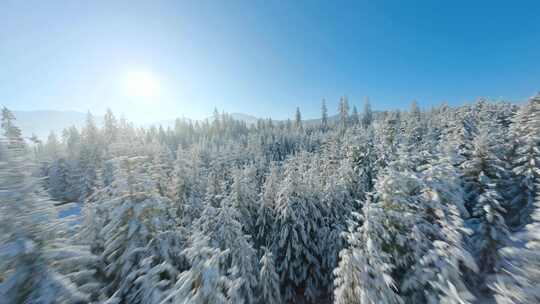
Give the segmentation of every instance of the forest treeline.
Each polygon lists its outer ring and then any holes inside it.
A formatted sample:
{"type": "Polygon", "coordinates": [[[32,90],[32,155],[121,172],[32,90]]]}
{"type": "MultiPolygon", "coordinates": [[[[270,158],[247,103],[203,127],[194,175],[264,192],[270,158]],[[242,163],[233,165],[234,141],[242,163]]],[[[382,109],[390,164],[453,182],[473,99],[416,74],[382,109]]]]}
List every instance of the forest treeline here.
{"type": "Polygon", "coordinates": [[[293,120],[281,121],[262,119],[251,125],[215,111],[214,118],[199,122],[177,119],[174,128],[139,128],[108,111],[100,127],[89,112],[85,128],[67,128],[60,134],[51,133],[44,143],[37,138],[23,139],[12,112],[3,108],[0,149],[0,303],[270,303],[540,303],[540,281],[540,94],[521,104],[481,99],[474,103],[450,108],[447,104],[422,110],[413,102],[409,110],[373,112],[368,101],[360,113],[342,97],[337,116],[330,117],[324,100],[321,106],[321,119],[305,122],[298,108],[293,120]],[[57,218],[59,205],[77,201],[83,208],[80,218],[57,218]]]}

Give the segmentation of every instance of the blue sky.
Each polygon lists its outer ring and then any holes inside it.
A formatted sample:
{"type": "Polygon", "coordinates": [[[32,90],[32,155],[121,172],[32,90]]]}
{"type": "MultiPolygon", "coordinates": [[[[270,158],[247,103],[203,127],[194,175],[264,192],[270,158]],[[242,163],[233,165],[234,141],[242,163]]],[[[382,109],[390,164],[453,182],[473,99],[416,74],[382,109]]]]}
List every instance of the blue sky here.
{"type": "Polygon", "coordinates": [[[2,0],[0,4],[0,103],[16,110],[42,109],[90,111],[100,115],[108,107],[132,120],[143,122],[182,116],[196,118],[208,117],[215,107],[228,112],[240,112],[263,117],[285,118],[293,115],[296,106],[301,107],[304,117],[319,117],[321,99],[326,98],[331,112],[335,112],[340,95],[347,95],[351,103],[361,107],[365,96],[369,96],[374,109],[407,108],[413,99],[424,107],[447,101],[452,104],[460,104],[482,96],[521,101],[540,90],[540,23],[538,17],[540,1],[207,1],[23,1],[2,0]],[[151,96],[132,96],[126,93],[124,82],[130,71],[144,71],[159,86],[158,93],[151,96]]]}

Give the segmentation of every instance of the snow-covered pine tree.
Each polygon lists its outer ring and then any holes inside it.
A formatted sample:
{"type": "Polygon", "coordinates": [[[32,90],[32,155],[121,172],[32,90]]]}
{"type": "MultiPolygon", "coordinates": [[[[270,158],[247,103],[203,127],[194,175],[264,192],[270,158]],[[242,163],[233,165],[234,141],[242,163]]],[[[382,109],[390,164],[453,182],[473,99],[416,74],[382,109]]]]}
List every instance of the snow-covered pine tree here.
{"type": "Polygon", "coordinates": [[[346,234],[347,248],[341,251],[339,266],[334,270],[335,278],[334,304],[348,304],[403,303],[391,274],[397,267],[393,263],[392,254],[386,250],[392,237],[385,225],[386,217],[380,205],[372,202],[369,195],[362,208],[363,215],[354,212],[354,219],[349,224],[349,229],[346,234]]]}
{"type": "Polygon", "coordinates": [[[366,194],[372,191],[377,177],[377,173],[380,169],[377,164],[378,160],[376,153],[374,142],[373,128],[369,128],[359,136],[357,142],[353,143],[347,152],[347,159],[351,165],[356,178],[356,183],[355,192],[353,190],[354,198],[360,201],[364,201],[366,198],[366,194]]]}
{"type": "Polygon", "coordinates": [[[227,202],[239,212],[240,216],[239,220],[242,224],[243,231],[247,234],[252,235],[256,233],[255,227],[257,219],[258,204],[258,193],[256,175],[256,169],[253,165],[248,165],[242,169],[237,169],[233,171],[233,182],[231,186],[231,190],[227,198],[227,202]]]}
{"type": "Polygon", "coordinates": [[[469,159],[462,164],[465,193],[465,202],[471,217],[468,221],[475,231],[471,239],[471,247],[480,269],[477,278],[478,289],[482,292],[488,292],[487,285],[498,267],[500,258],[498,252],[508,238],[509,234],[504,217],[506,212],[502,205],[502,197],[499,191],[499,184],[504,172],[504,165],[497,155],[498,144],[491,131],[497,129],[492,121],[486,120],[480,123],[478,134],[473,141],[473,149],[469,159]]]}
{"type": "Polygon", "coordinates": [[[129,274],[138,278],[134,282],[136,291],[128,295],[127,302],[132,303],[157,304],[160,303],[168,297],[173,289],[179,272],[189,269],[184,252],[187,241],[187,232],[182,228],[176,230],[171,230],[159,233],[152,239],[146,247],[143,254],[144,258],[139,263],[139,268],[135,270],[135,274],[129,274]]]}
{"type": "Polygon", "coordinates": [[[64,201],[66,198],[66,194],[69,190],[69,181],[68,183],[69,173],[68,168],[65,160],[62,156],[52,161],[49,167],[48,174],[48,179],[47,183],[49,195],[54,199],[58,201],[64,201]]]}
{"type": "Polygon", "coordinates": [[[357,125],[360,121],[359,114],[356,106],[354,104],[353,106],[350,120],[353,125],[357,125]]]}
{"type": "Polygon", "coordinates": [[[55,132],[51,131],[48,136],[47,139],[46,143],[44,147],[45,152],[50,161],[52,162],[60,157],[62,147],[55,132]]]}
{"type": "Polygon", "coordinates": [[[257,216],[255,242],[258,248],[265,246],[267,247],[271,245],[273,241],[274,224],[276,216],[276,200],[279,189],[280,177],[279,167],[274,164],[270,169],[270,171],[265,180],[261,194],[257,216]]]}
{"type": "Polygon", "coordinates": [[[349,120],[349,105],[347,97],[343,96],[345,97],[341,97],[339,102],[338,109],[339,119],[339,123],[342,129],[344,129],[348,126],[349,120]]]}
{"type": "Polygon", "coordinates": [[[229,270],[231,278],[236,280],[236,284],[229,290],[230,299],[235,303],[244,303],[248,304],[255,303],[256,299],[255,295],[257,286],[256,253],[250,241],[250,236],[245,234],[239,221],[240,215],[238,211],[234,209],[229,201],[225,200],[221,206],[216,208],[211,205],[207,205],[200,218],[195,225],[196,229],[208,237],[210,246],[224,250],[228,250],[229,253],[223,261],[223,266],[229,270]]]}
{"type": "Polygon", "coordinates": [[[422,144],[424,145],[424,150],[431,151],[438,145],[441,139],[442,135],[442,131],[445,124],[444,107],[440,106],[432,108],[424,114],[426,131],[422,144]]]}
{"type": "Polygon", "coordinates": [[[229,293],[231,289],[237,282],[231,279],[227,274],[227,269],[223,267],[225,259],[229,253],[228,250],[223,251],[219,249],[208,246],[208,239],[199,233],[195,233],[192,237],[191,246],[184,250],[183,254],[185,255],[191,267],[179,275],[176,284],[167,298],[161,303],[186,304],[231,304],[235,303],[230,298],[229,293]]]}
{"type": "Polygon", "coordinates": [[[302,128],[302,117],[299,106],[298,108],[297,106],[295,114],[295,127],[297,130],[301,130],[302,128]]]}
{"type": "Polygon", "coordinates": [[[503,258],[496,280],[491,286],[495,294],[496,302],[500,304],[527,303],[536,303],[540,302],[540,291],[538,287],[540,284],[540,254],[540,200],[538,197],[533,205],[534,210],[531,216],[532,222],[525,226],[524,230],[515,236],[516,240],[514,243],[500,249],[500,253],[503,258]]]}
{"type": "Polygon", "coordinates": [[[377,122],[377,125],[374,129],[374,137],[375,139],[374,144],[376,151],[378,163],[379,167],[384,168],[395,159],[397,154],[396,151],[400,143],[402,134],[399,132],[401,123],[401,120],[399,112],[384,112],[383,118],[377,122]]]}
{"type": "Polygon", "coordinates": [[[216,169],[210,171],[208,175],[206,186],[206,190],[204,199],[204,203],[213,207],[217,207],[221,206],[222,201],[225,197],[225,185],[224,180],[219,178],[219,173],[215,172],[216,169]]]}
{"type": "Polygon", "coordinates": [[[23,141],[21,129],[17,126],[15,122],[16,118],[14,114],[7,108],[3,105],[1,113],[1,124],[2,132],[4,137],[4,141],[7,141],[7,144],[11,146],[16,148],[23,149],[25,145],[24,144],[24,139],[23,141]]]}
{"type": "Polygon", "coordinates": [[[404,154],[397,155],[397,160],[390,163],[382,175],[380,175],[376,183],[374,195],[377,203],[381,208],[386,218],[385,225],[388,234],[393,236],[392,241],[387,244],[399,277],[394,278],[398,287],[403,278],[403,274],[408,270],[412,263],[416,261],[430,244],[427,235],[429,225],[423,216],[424,211],[422,196],[423,185],[420,176],[414,170],[415,164],[405,148],[398,151],[404,154]]]}
{"type": "Polygon", "coordinates": [[[373,114],[371,108],[370,102],[368,97],[366,97],[364,104],[364,106],[361,119],[361,124],[364,129],[366,129],[370,126],[371,126],[373,119],[373,114]]]}
{"type": "Polygon", "coordinates": [[[172,175],[169,186],[168,196],[173,202],[177,211],[180,222],[184,225],[188,225],[198,218],[202,210],[202,191],[201,170],[199,161],[197,155],[191,151],[187,151],[179,145],[176,152],[176,158],[174,162],[172,175]]]}
{"type": "Polygon", "coordinates": [[[463,162],[469,159],[473,149],[472,142],[477,132],[471,113],[470,109],[464,106],[454,111],[450,111],[446,115],[446,121],[448,125],[442,132],[442,142],[455,151],[454,156],[452,159],[454,166],[459,168],[463,162]]]}
{"type": "Polygon", "coordinates": [[[133,293],[137,292],[135,282],[140,274],[141,261],[145,258],[145,249],[148,243],[159,233],[174,228],[173,218],[169,213],[171,209],[171,202],[158,194],[155,185],[147,174],[142,166],[148,159],[143,157],[118,159],[117,170],[113,184],[108,188],[102,189],[93,196],[91,201],[87,201],[84,212],[86,216],[84,234],[88,240],[102,256],[105,276],[107,282],[103,290],[105,296],[110,296],[109,303],[116,303],[133,297],[133,293]]]}
{"type": "Polygon", "coordinates": [[[80,161],[81,145],[81,138],[78,129],[74,127],[69,128],[64,130],[63,145],[66,150],[64,153],[66,159],[65,163],[67,171],[66,176],[66,184],[64,196],[66,201],[75,202],[81,197],[81,176],[82,178],[80,161]]]}
{"type": "Polygon", "coordinates": [[[535,198],[537,191],[537,184],[540,183],[540,93],[534,97],[530,99],[528,103],[522,106],[513,120],[510,131],[513,138],[512,144],[516,147],[513,163],[513,172],[516,176],[516,183],[513,189],[508,190],[513,194],[513,198],[510,208],[511,217],[510,220],[511,225],[517,229],[527,224],[535,198]]]}
{"type": "Polygon", "coordinates": [[[166,196],[172,173],[173,169],[173,163],[171,153],[167,147],[163,145],[155,138],[151,144],[152,151],[150,153],[151,160],[150,173],[152,178],[156,183],[157,188],[158,192],[161,196],[166,196]]]}
{"type": "Polygon", "coordinates": [[[322,205],[317,203],[316,194],[306,181],[310,179],[304,175],[309,171],[309,153],[303,152],[289,159],[284,170],[284,176],[280,184],[280,188],[277,199],[277,214],[274,234],[276,235],[272,249],[276,254],[276,262],[278,272],[280,276],[283,299],[288,302],[315,301],[321,294],[321,283],[323,279],[321,272],[321,247],[318,242],[319,230],[322,226],[322,205]]]}
{"type": "Polygon", "coordinates": [[[426,131],[424,121],[420,110],[416,102],[417,101],[413,101],[409,112],[407,115],[405,122],[405,135],[404,133],[405,141],[410,145],[420,146],[426,131]]]}
{"type": "Polygon", "coordinates": [[[321,263],[322,285],[328,294],[332,294],[333,290],[333,277],[331,273],[338,266],[339,252],[343,249],[344,243],[341,234],[347,229],[346,222],[351,216],[351,212],[358,207],[353,194],[356,189],[355,173],[348,159],[334,161],[324,153],[312,158],[312,165],[306,175],[316,177],[310,187],[317,195],[315,199],[318,204],[322,216],[321,225],[318,231],[318,237],[320,244],[324,244],[325,249],[321,249],[321,263]]]}
{"type": "Polygon", "coordinates": [[[472,271],[478,271],[473,257],[466,249],[464,237],[470,233],[465,227],[459,210],[464,209],[463,192],[461,188],[459,175],[446,154],[442,152],[434,155],[428,164],[419,169],[422,182],[421,209],[417,211],[420,216],[421,221],[416,221],[412,236],[418,235],[415,229],[425,230],[421,233],[428,238],[427,246],[420,246],[421,250],[416,252],[417,256],[402,284],[401,288],[407,295],[408,301],[434,303],[471,303],[474,298],[467,286],[462,271],[466,269],[472,271]]]}
{"type": "Polygon", "coordinates": [[[94,118],[90,112],[88,112],[86,120],[86,125],[82,133],[82,144],[80,153],[81,179],[81,201],[93,194],[98,185],[98,172],[100,168],[102,151],[101,150],[99,131],[95,123],[94,118]]]}
{"type": "Polygon", "coordinates": [[[328,112],[325,99],[323,99],[321,105],[321,128],[323,132],[327,130],[328,128],[328,112]]]}
{"type": "Polygon", "coordinates": [[[104,127],[103,132],[104,138],[104,142],[107,148],[109,147],[117,141],[119,136],[119,130],[117,120],[110,108],[106,110],[106,114],[104,116],[104,127]]]}
{"type": "Polygon", "coordinates": [[[265,247],[263,249],[264,253],[260,261],[259,284],[259,295],[257,303],[264,304],[281,304],[282,302],[279,283],[280,283],[278,275],[275,268],[273,255],[270,250],[265,247]]]}

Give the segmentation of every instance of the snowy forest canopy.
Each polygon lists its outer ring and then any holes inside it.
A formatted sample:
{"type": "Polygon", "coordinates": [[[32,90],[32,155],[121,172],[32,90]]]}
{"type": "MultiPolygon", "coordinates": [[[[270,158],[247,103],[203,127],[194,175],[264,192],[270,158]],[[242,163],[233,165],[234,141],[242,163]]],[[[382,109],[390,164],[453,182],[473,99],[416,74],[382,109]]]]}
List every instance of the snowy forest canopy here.
{"type": "Polygon", "coordinates": [[[7,108],[2,109],[0,157],[0,303],[257,303],[540,303],[540,94],[521,105],[481,99],[475,103],[452,108],[445,104],[423,111],[413,102],[409,111],[372,112],[368,101],[360,112],[343,97],[336,117],[330,116],[323,100],[320,120],[303,121],[298,108],[293,121],[260,120],[249,126],[217,111],[211,120],[200,122],[177,120],[174,128],[138,128],[108,111],[100,128],[89,113],[84,129],[69,128],[57,135],[52,133],[43,144],[37,138],[23,139],[15,117],[7,108]],[[58,217],[58,208],[67,203],[78,203],[82,209],[80,216],[58,217]]]}

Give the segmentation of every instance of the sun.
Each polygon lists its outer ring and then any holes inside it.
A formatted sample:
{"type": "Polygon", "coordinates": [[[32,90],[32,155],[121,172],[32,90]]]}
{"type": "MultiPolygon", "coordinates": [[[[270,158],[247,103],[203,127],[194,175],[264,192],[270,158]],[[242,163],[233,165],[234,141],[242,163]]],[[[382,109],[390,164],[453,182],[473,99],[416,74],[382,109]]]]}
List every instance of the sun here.
{"type": "Polygon", "coordinates": [[[131,70],[126,73],[124,77],[124,83],[123,88],[126,94],[131,97],[140,98],[148,98],[157,97],[160,90],[158,78],[151,72],[147,70],[131,70]]]}

